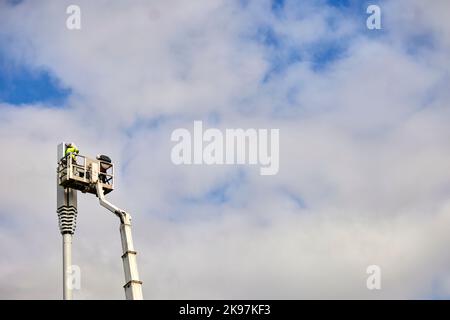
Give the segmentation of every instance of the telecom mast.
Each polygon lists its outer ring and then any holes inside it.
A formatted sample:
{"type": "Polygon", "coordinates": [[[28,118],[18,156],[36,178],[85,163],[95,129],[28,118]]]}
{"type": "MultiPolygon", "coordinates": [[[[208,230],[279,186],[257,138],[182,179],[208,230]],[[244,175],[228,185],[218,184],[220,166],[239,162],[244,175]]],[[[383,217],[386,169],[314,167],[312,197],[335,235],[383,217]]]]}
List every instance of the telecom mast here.
{"type": "MultiPolygon", "coordinates": [[[[59,228],[62,235],[63,243],[63,300],[72,300],[72,288],[70,282],[71,269],[72,264],[71,260],[72,256],[72,238],[76,228],[77,208],[77,193],[75,189],[65,188],[59,184],[59,177],[57,177],[57,210],[59,221],[59,228]]],[[[57,162],[64,158],[65,148],[65,144],[61,143],[58,147],[57,152],[57,162]]]]}
{"type": "Polygon", "coordinates": [[[143,299],[142,290],[142,283],[139,279],[136,257],[137,253],[134,249],[131,232],[131,217],[128,213],[112,204],[106,200],[105,195],[114,190],[114,166],[108,157],[101,156],[94,159],[79,155],[72,156],[70,155],[65,156],[66,144],[61,142],[58,146],[57,193],[57,209],[59,220],[59,225],[60,231],[63,237],[63,299],[68,300],[72,299],[72,289],[70,285],[72,264],[71,259],[72,243],[72,239],[75,229],[77,213],[77,190],[83,193],[88,193],[95,194],[99,199],[100,205],[106,208],[116,215],[120,221],[120,230],[123,254],[122,257],[125,276],[125,295],[127,300],[139,300],[143,299]]]}

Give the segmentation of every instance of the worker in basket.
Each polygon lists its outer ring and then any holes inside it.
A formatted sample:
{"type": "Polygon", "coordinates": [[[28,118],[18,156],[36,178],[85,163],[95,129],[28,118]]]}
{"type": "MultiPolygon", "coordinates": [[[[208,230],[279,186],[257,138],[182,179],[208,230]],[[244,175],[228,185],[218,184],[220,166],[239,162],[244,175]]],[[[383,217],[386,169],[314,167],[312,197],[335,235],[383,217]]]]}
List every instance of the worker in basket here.
{"type": "Polygon", "coordinates": [[[65,156],[64,161],[67,161],[69,156],[71,157],[72,161],[73,171],[75,175],[77,175],[81,177],[84,177],[84,172],[80,171],[77,167],[73,166],[73,165],[77,165],[77,155],[79,154],[79,150],[76,145],[72,142],[66,145],[65,156]]]}
{"type": "Polygon", "coordinates": [[[97,155],[96,159],[99,160],[100,160],[100,171],[99,178],[101,182],[105,184],[108,183],[107,170],[112,167],[111,161],[110,157],[109,157],[105,155],[97,155]]]}
{"type": "Polygon", "coordinates": [[[67,156],[70,155],[72,159],[74,164],[76,164],[76,155],[79,154],[79,151],[77,147],[74,143],[70,143],[66,145],[65,157],[67,160],[67,156]]]}

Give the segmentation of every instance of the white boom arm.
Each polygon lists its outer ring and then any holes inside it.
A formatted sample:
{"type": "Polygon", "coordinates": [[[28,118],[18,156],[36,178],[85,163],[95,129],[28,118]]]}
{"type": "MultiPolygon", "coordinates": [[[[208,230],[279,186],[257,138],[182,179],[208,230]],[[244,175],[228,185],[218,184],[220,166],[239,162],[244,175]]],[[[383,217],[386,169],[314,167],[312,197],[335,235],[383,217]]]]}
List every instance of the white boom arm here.
{"type": "Polygon", "coordinates": [[[134,249],[131,231],[131,216],[126,212],[115,206],[106,200],[104,194],[103,189],[99,180],[96,183],[97,194],[101,205],[109,210],[119,217],[120,221],[120,226],[121,240],[123,253],[122,257],[126,283],[124,286],[126,298],[128,300],[143,300],[142,287],[142,283],[139,279],[136,256],[137,253],[134,249]]]}

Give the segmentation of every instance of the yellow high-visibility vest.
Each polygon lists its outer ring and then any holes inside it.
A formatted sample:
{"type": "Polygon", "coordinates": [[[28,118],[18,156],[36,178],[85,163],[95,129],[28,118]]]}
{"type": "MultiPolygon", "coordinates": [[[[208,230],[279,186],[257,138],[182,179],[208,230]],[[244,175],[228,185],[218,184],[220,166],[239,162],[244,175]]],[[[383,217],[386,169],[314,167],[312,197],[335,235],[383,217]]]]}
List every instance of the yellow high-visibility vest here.
{"type": "Polygon", "coordinates": [[[66,156],[71,153],[72,155],[71,154],[72,159],[76,159],[75,153],[78,154],[79,152],[79,150],[77,148],[73,147],[68,147],[67,149],[66,147],[65,156],[66,156]]]}

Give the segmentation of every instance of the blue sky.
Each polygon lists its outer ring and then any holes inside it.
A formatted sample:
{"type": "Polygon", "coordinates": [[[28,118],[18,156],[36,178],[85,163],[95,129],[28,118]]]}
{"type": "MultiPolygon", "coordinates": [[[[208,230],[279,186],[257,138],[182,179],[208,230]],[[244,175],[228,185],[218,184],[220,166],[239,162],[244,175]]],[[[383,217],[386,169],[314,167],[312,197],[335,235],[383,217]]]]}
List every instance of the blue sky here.
{"type": "MultiPolygon", "coordinates": [[[[116,2],[108,9],[99,2],[81,0],[82,30],[72,31],[65,28],[66,7],[71,1],[41,1],[0,2],[0,143],[4,152],[0,164],[7,169],[0,183],[0,249],[6,256],[0,262],[0,298],[59,298],[60,244],[55,209],[55,147],[61,141],[75,141],[84,154],[94,155],[100,152],[110,155],[116,165],[117,189],[107,197],[132,212],[145,298],[289,298],[440,298],[450,296],[450,258],[444,254],[449,238],[448,164],[450,160],[448,93],[450,38],[447,1],[380,1],[383,30],[366,29],[366,1],[201,1],[116,2]],[[192,129],[194,120],[203,120],[206,127],[280,129],[280,170],[276,176],[262,177],[254,166],[175,166],[170,160],[172,131],[178,128],[192,129]],[[375,292],[365,289],[366,267],[373,264],[383,266],[383,290],[375,292]],[[40,186],[23,202],[23,185],[40,186]],[[39,150],[39,161],[29,161],[30,150],[39,150]],[[13,284],[18,269],[25,276],[13,284]],[[30,272],[33,260],[39,264],[30,272]]],[[[122,299],[118,222],[101,210],[95,198],[79,194],[79,225],[74,240],[74,260],[83,269],[82,289],[75,296],[81,299],[101,298],[122,299]]]]}
{"type": "MultiPolygon", "coordinates": [[[[63,86],[60,80],[50,71],[41,67],[33,67],[18,62],[4,51],[0,51],[0,101],[14,105],[46,103],[53,106],[63,106],[71,93],[71,89],[63,86]]],[[[348,44],[348,39],[344,38],[325,41],[319,39],[307,47],[299,47],[285,42],[286,38],[276,33],[270,25],[262,25],[258,30],[255,37],[271,50],[270,59],[271,66],[263,81],[265,81],[275,73],[281,72],[290,65],[306,58],[313,66],[314,70],[319,71],[343,55],[348,44]]],[[[350,19],[361,19],[360,10],[364,10],[364,4],[368,1],[332,0],[327,0],[326,5],[348,12],[350,19]]],[[[282,13],[286,3],[286,0],[273,0],[271,7],[274,15],[281,20],[286,19],[282,13]]],[[[328,23],[332,26],[336,22],[330,19],[328,23]]],[[[21,1],[12,1],[12,5],[17,5],[21,1]]]]}
{"type": "Polygon", "coordinates": [[[19,64],[10,57],[8,57],[5,53],[0,51],[0,102],[16,105],[20,105],[38,103],[46,104],[54,106],[63,106],[72,91],[68,88],[63,87],[58,78],[47,70],[36,68],[30,68],[30,66],[19,64]]]}

